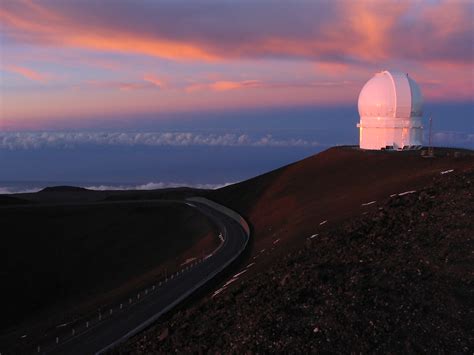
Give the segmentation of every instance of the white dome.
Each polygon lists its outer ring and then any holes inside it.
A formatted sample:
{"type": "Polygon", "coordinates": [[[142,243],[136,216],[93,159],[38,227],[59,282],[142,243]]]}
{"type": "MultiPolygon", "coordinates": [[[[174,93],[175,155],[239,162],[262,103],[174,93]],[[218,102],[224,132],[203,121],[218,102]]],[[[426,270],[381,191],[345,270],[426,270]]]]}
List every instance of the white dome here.
{"type": "Polygon", "coordinates": [[[422,113],[423,99],[419,88],[416,82],[405,73],[384,71],[374,75],[364,86],[359,94],[358,107],[359,113],[361,117],[387,117],[400,118],[421,117],[422,113]]]}
{"type": "Polygon", "coordinates": [[[358,126],[360,130],[360,148],[365,149],[413,149],[421,147],[422,141],[422,112],[423,100],[420,89],[414,80],[404,73],[383,71],[374,75],[364,86],[359,94],[358,107],[360,118],[358,126]]]}

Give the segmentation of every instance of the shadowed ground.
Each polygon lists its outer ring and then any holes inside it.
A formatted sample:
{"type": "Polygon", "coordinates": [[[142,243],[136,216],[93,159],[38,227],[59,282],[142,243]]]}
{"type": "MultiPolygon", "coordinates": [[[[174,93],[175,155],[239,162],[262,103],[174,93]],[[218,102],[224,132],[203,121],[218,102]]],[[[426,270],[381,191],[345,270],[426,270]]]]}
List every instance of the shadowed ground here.
{"type": "Polygon", "coordinates": [[[42,328],[68,322],[82,315],[93,312],[149,282],[175,270],[188,259],[199,256],[215,247],[219,242],[215,232],[215,226],[203,215],[183,204],[163,201],[152,205],[139,201],[132,203],[124,202],[81,204],[56,203],[52,205],[19,205],[1,208],[3,245],[6,251],[1,261],[2,281],[8,288],[9,292],[5,293],[1,305],[3,335],[26,333],[31,337],[35,328],[42,328]]]}

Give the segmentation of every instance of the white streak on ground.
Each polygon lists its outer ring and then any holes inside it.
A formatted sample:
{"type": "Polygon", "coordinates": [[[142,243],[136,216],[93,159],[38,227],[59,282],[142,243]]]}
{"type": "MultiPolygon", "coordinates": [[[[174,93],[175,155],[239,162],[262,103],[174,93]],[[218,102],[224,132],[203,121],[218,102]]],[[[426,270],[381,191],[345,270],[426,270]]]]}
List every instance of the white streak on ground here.
{"type": "Polygon", "coordinates": [[[366,203],[361,204],[361,206],[368,206],[373,204],[377,202],[375,201],[371,201],[366,203]]]}
{"type": "Polygon", "coordinates": [[[233,278],[231,279],[225,283],[223,287],[225,288],[226,287],[232,283],[238,280],[238,278],[233,278]]]}
{"type": "Polygon", "coordinates": [[[229,280],[219,289],[213,293],[212,298],[213,298],[223,291],[232,283],[238,280],[239,276],[243,274],[249,270],[247,269],[256,263],[251,263],[242,271],[236,274],[229,280]]]}
{"type": "Polygon", "coordinates": [[[402,196],[414,193],[417,191],[415,190],[409,190],[411,191],[402,192],[404,193],[399,193],[398,196],[402,196]]]}
{"type": "Polygon", "coordinates": [[[239,277],[239,276],[248,271],[249,270],[244,270],[236,274],[231,278],[236,279],[239,277]]]}
{"type": "Polygon", "coordinates": [[[213,293],[212,298],[213,298],[226,289],[224,288],[226,287],[223,287],[219,289],[213,293]]]}
{"type": "Polygon", "coordinates": [[[322,221],[319,225],[321,225],[319,226],[326,224],[327,222],[327,220],[322,221]]]}
{"type": "Polygon", "coordinates": [[[440,174],[442,175],[450,173],[454,171],[454,169],[449,169],[451,170],[442,171],[440,174]]]}

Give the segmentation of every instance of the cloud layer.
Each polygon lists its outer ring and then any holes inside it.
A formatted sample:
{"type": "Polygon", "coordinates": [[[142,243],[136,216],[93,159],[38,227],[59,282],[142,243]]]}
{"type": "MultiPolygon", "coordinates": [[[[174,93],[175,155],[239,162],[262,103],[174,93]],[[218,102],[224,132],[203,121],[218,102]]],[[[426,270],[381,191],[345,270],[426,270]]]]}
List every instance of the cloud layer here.
{"type": "Polygon", "coordinates": [[[310,2],[306,1],[284,2],[253,1],[234,3],[209,1],[155,2],[141,2],[140,6],[130,1],[99,2],[90,0],[68,2],[47,0],[40,3],[25,0],[21,1],[5,1],[0,12],[0,19],[4,25],[6,39],[13,42],[43,45],[66,46],[95,50],[126,53],[136,53],[176,60],[195,60],[212,61],[235,58],[302,58],[326,62],[374,62],[388,58],[397,58],[434,61],[467,62],[472,54],[473,13],[474,4],[468,1],[410,2],[381,1],[377,2],[352,1],[310,2]]]}
{"type": "Polygon", "coordinates": [[[408,72],[420,85],[424,96],[428,101],[474,101],[473,55],[474,37],[474,1],[367,1],[345,0],[323,1],[237,1],[189,0],[166,2],[118,0],[112,1],[3,0],[0,9],[2,56],[0,67],[2,78],[2,104],[0,108],[0,130],[45,129],[52,119],[62,121],[60,130],[82,127],[83,118],[101,116],[116,117],[122,114],[139,114],[187,112],[355,103],[361,87],[376,71],[388,69],[408,72]]]}
{"type": "Polygon", "coordinates": [[[51,148],[73,148],[79,146],[89,145],[112,146],[252,146],[254,147],[317,146],[318,142],[292,138],[284,139],[276,139],[271,135],[267,135],[256,137],[252,137],[247,134],[236,134],[232,133],[220,134],[197,133],[187,132],[149,132],[143,133],[127,132],[8,132],[0,132],[0,149],[11,150],[20,150],[51,148]]]}

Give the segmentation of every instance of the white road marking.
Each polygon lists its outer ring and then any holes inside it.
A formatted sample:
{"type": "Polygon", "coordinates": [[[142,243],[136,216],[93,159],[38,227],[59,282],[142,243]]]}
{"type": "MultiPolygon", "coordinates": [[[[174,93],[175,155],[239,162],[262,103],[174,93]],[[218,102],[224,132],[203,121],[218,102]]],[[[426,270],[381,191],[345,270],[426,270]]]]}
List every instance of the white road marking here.
{"type": "Polygon", "coordinates": [[[68,325],[68,323],[65,323],[61,324],[55,327],[58,328],[64,327],[68,325]]]}
{"type": "Polygon", "coordinates": [[[411,191],[402,192],[404,193],[399,193],[398,196],[403,196],[409,194],[415,193],[417,191],[415,190],[409,190],[411,191]]]}
{"type": "Polygon", "coordinates": [[[232,279],[226,282],[223,287],[226,287],[232,283],[238,280],[238,278],[232,278],[232,279]]]}
{"type": "Polygon", "coordinates": [[[256,263],[252,263],[248,265],[247,268],[240,272],[236,274],[229,280],[219,289],[213,293],[212,298],[213,298],[223,291],[232,283],[238,280],[238,277],[249,270],[246,269],[248,268],[254,264],[256,263]]]}
{"type": "Polygon", "coordinates": [[[246,269],[249,268],[255,264],[255,262],[253,262],[249,264],[246,266],[246,269]]]}
{"type": "Polygon", "coordinates": [[[259,252],[262,253],[267,249],[263,249],[259,252]]]}
{"type": "Polygon", "coordinates": [[[21,336],[22,339],[27,337],[27,334],[25,334],[21,336]]]}
{"type": "Polygon", "coordinates": [[[318,236],[320,234],[314,234],[310,236],[309,239],[312,239],[318,236]]]}
{"type": "Polygon", "coordinates": [[[323,221],[318,225],[323,225],[327,223],[327,220],[325,220],[323,221]]]}
{"type": "Polygon", "coordinates": [[[454,171],[454,169],[449,169],[451,170],[442,171],[440,174],[442,175],[450,173],[454,171]]]}
{"type": "Polygon", "coordinates": [[[212,298],[213,298],[226,289],[224,288],[226,287],[221,287],[221,288],[214,292],[212,296],[212,298]]]}
{"type": "Polygon", "coordinates": [[[391,194],[390,197],[394,197],[398,195],[396,194],[391,194]]]}
{"type": "Polygon", "coordinates": [[[371,201],[366,203],[361,204],[361,206],[368,206],[373,204],[377,202],[375,201],[371,201]]]}
{"type": "Polygon", "coordinates": [[[249,270],[244,270],[236,274],[231,278],[235,279],[239,277],[239,276],[248,271],[249,270]]]}
{"type": "Polygon", "coordinates": [[[277,244],[280,240],[279,238],[277,239],[273,242],[273,244],[277,244]]]}

